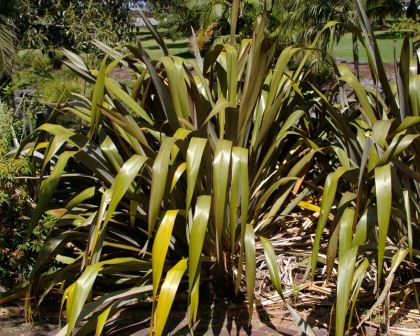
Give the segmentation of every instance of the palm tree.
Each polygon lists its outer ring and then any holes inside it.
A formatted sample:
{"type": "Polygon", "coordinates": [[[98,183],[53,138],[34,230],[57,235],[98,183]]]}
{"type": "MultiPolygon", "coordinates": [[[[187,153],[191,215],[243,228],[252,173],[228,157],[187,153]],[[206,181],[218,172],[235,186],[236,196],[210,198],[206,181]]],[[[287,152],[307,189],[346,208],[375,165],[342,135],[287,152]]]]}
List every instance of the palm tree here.
{"type": "MultiPolygon", "coordinates": [[[[284,27],[288,27],[288,29],[282,29],[280,36],[291,37],[283,34],[289,30],[296,32],[293,41],[301,43],[313,40],[314,35],[324,27],[327,22],[332,21],[337,21],[343,23],[354,23],[356,19],[356,13],[354,10],[354,0],[314,0],[309,2],[304,0],[292,0],[287,3],[286,11],[290,14],[286,16],[285,21],[282,26],[284,27]]],[[[336,38],[339,39],[345,31],[339,25],[334,32],[336,38]]],[[[332,36],[329,34],[325,34],[323,38],[324,45],[328,42],[332,36]]]]}
{"type": "Polygon", "coordinates": [[[0,16],[0,82],[6,75],[11,76],[12,67],[15,53],[15,40],[16,42],[15,33],[15,28],[12,22],[8,19],[3,16],[0,16]]]}
{"type": "MultiPolygon", "coordinates": [[[[303,0],[284,0],[282,1],[276,1],[275,4],[281,8],[275,12],[279,15],[277,32],[281,38],[288,40],[292,39],[294,42],[303,43],[312,40],[315,34],[324,27],[327,22],[332,21],[336,21],[346,24],[357,24],[357,17],[354,0],[313,0],[309,1],[303,0]]],[[[402,4],[400,0],[362,0],[366,9],[367,14],[371,18],[377,19],[382,23],[387,15],[399,15],[402,11],[402,4]]],[[[345,32],[342,26],[338,26],[334,33],[334,37],[338,40],[345,32]]],[[[328,42],[332,36],[326,33],[323,40],[324,43],[328,42]]]]}
{"type": "Polygon", "coordinates": [[[17,15],[17,10],[21,5],[21,0],[11,1],[6,1],[0,0],[0,68],[0,83],[6,75],[9,76],[11,75],[12,67],[16,49],[16,28],[13,22],[13,18],[17,15]]]}
{"type": "Polygon", "coordinates": [[[373,19],[378,19],[379,24],[383,25],[385,22],[385,18],[390,15],[395,16],[399,15],[403,13],[403,8],[401,0],[371,0],[367,2],[366,7],[366,11],[369,17],[373,19]]]}
{"type": "Polygon", "coordinates": [[[216,22],[220,25],[230,26],[231,11],[235,6],[237,4],[239,8],[239,16],[241,17],[245,16],[248,12],[252,12],[256,17],[267,4],[271,2],[270,0],[239,0],[241,1],[233,0],[187,0],[187,6],[191,9],[198,11],[200,15],[201,28],[204,30],[212,25],[216,22]]]}

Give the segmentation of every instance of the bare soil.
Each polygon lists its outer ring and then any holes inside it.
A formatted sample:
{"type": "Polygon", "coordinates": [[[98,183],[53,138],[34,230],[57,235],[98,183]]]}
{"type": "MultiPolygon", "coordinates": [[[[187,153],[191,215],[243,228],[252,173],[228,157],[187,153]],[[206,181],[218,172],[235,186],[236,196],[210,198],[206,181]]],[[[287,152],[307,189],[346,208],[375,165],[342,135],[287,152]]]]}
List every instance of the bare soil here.
{"type": "MultiPolygon", "coordinates": [[[[369,64],[365,63],[363,63],[358,65],[359,73],[359,78],[362,84],[369,87],[375,87],[375,83],[373,81],[369,64]]],[[[394,65],[390,64],[384,64],[385,71],[387,75],[388,80],[392,83],[396,81],[395,70],[395,69],[394,65]]],[[[339,64],[346,64],[355,75],[357,74],[354,63],[352,62],[342,61],[338,61],[339,64]]]]}

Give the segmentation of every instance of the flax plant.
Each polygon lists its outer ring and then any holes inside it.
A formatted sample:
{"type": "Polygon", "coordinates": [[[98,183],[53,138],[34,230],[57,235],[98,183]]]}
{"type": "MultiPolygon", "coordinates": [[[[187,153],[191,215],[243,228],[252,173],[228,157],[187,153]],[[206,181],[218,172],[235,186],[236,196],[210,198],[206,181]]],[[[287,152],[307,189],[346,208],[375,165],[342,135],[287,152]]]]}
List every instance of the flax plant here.
{"type": "MultiPolygon", "coordinates": [[[[46,245],[33,272],[32,289],[48,289],[61,282],[65,288],[63,298],[68,318],[62,333],[70,336],[78,322],[89,316],[89,321],[78,333],[83,333],[93,328],[100,331],[108,319],[128,300],[149,296],[153,298],[151,330],[161,336],[179,285],[188,287],[189,321],[192,327],[196,321],[199,302],[199,287],[204,283],[226,284],[238,295],[242,284],[246,287],[250,318],[252,317],[256,268],[255,243],[257,235],[268,235],[277,231],[281,221],[294,207],[296,183],[308,173],[317,152],[322,151],[308,136],[307,126],[311,121],[301,86],[310,69],[306,62],[311,50],[288,47],[275,61],[264,33],[265,17],[261,17],[252,39],[243,40],[240,45],[226,44],[217,45],[202,58],[198,52],[193,62],[169,55],[161,37],[150,27],[166,56],[151,60],[140,43],[128,46],[128,52],[110,49],[101,43],[96,44],[107,53],[98,70],[90,70],[80,57],[66,50],[68,66],[94,86],[91,98],[76,95],[28,138],[24,148],[42,159],[37,210],[32,222],[35,228],[44,211],[57,218],[46,245]],[[129,88],[111,79],[110,75],[116,66],[129,67],[136,77],[134,84],[129,88]],[[72,114],[81,120],[81,129],[68,129],[54,122],[59,112],[72,114]],[[113,288],[110,292],[88,304],[94,284],[113,288]],[[298,53],[304,56],[300,64],[294,72],[288,68],[289,60],[298,53]],[[53,274],[42,274],[51,260],[59,260],[61,267],[53,274]]],[[[309,328],[289,305],[304,331],[309,328]]],[[[307,189],[297,192],[298,198],[307,193],[307,189]]]]}
{"type": "MultiPolygon", "coordinates": [[[[283,295],[276,255],[270,238],[281,231],[287,217],[299,205],[320,212],[312,249],[303,254],[313,279],[319,276],[319,262],[327,265],[327,280],[336,282],[336,335],[342,335],[353,327],[352,319],[367,270],[376,272],[377,299],[371,310],[384,304],[399,266],[404,263],[415,272],[418,253],[414,236],[418,232],[419,200],[418,134],[419,110],[418,70],[410,59],[409,40],[404,43],[395,89],[389,84],[371,29],[361,6],[357,2],[362,29],[346,25],[367,49],[373,78],[383,92],[364,87],[345,66],[338,66],[331,60],[337,79],[326,91],[311,84],[310,76],[321,32],[309,48],[287,47],[278,55],[264,35],[265,17],[260,18],[252,39],[243,39],[240,44],[217,44],[202,59],[197,46],[193,62],[169,54],[163,40],[149,23],[150,29],[164,53],[163,57],[151,60],[140,42],[118,50],[96,43],[106,54],[99,69],[89,69],[80,56],[67,51],[67,65],[83,78],[94,85],[92,96],[74,95],[70,102],[59,105],[47,122],[38,128],[22,145],[21,150],[32,154],[39,171],[40,181],[36,212],[32,221],[32,230],[45,212],[56,219],[32,274],[31,291],[41,293],[41,300],[55,285],[64,288],[62,305],[66,307],[67,321],[59,335],[82,335],[96,330],[100,335],[108,320],[133,300],[152,299],[151,332],[162,336],[173,302],[180,297],[180,288],[187,289],[188,319],[191,329],[199,318],[200,287],[212,285],[234,293],[245,291],[251,318],[253,310],[256,268],[256,244],[262,244],[268,271],[275,288],[303,332],[312,336],[313,331],[291,306],[283,295]],[[131,86],[113,80],[111,73],[117,67],[129,68],[136,80],[131,86]],[[57,122],[60,112],[73,115],[80,120],[80,128],[66,128],[57,122]],[[310,193],[316,198],[321,188],[322,200],[320,207],[303,201],[310,193]],[[53,260],[59,265],[53,273],[47,270],[53,260]],[[75,327],[85,319],[86,323],[75,332],[75,327]]],[[[330,22],[324,31],[338,24],[330,22]]]]}

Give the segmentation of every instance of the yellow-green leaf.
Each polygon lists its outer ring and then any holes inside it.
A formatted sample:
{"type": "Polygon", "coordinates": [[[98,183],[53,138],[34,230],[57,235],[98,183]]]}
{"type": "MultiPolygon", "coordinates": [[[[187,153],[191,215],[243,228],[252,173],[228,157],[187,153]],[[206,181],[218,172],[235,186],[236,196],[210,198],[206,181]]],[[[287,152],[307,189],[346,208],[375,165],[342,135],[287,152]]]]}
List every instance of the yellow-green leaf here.
{"type": "Polygon", "coordinates": [[[172,305],[180,282],[185,271],[187,267],[187,259],[182,259],[172,268],[168,272],[161,288],[156,313],[154,317],[155,321],[155,332],[156,336],[161,336],[167,321],[170,310],[172,305]]]}
{"type": "Polygon", "coordinates": [[[378,282],[380,282],[382,272],[386,241],[388,233],[388,229],[391,215],[392,195],[392,191],[391,168],[389,164],[379,167],[375,169],[375,176],[376,196],[378,220],[378,231],[379,229],[378,238],[378,282]]]}

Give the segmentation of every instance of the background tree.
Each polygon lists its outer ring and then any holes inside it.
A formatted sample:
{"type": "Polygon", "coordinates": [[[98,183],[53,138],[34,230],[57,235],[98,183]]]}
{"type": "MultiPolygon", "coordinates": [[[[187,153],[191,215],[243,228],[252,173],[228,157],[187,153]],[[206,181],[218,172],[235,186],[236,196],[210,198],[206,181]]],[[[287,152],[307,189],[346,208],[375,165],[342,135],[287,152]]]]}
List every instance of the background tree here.
{"type": "MultiPolygon", "coordinates": [[[[310,2],[299,0],[291,0],[286,6],[287,15],[279,28],[279,36],[284,39],[290,39],[290,37],[296,42],[301,43],[312,40],[315,35],[324,27],[326,23],[333,20],[344,23],[354,23],[356,16],[353,5],[353,0],[315,0],[310,2]],[[280,29],[286,25],[289,29],[280,29]],[[295,36],[290,36],[291,32],[295,36]]],[[[344,29],[338,25],[331,33],[327,32],[324,36],[323,41],[325,45],[330,39],[333,33],[337,39],[344,33],[344,29]]]]}
{"type": "MultiPolygon", "coordinates": [[[[161,25],[167,27],[180,33],[189,34],[192,26],[195,30],[206,31],[210,29],[216,30],[222,34],[228,34],[230,29],[230,13],[233,0],[191,0],[181,1],[159,0],[149,0],[147,3],[153,10],[155,14],[161,21],[161,25]]],[[[258,16],[262,11],[266,0],[242,0],[240,3],[238,23],[237,26],[242,35],[251,35],[258,16]]]]}
{"type": "Polygon", "coordinates": [[[401,0],[368,0],[366,4],[366,9],[367,13],[371,19],[376,19],[380,25],[386,25],[385,19],[390,16],[397,17],[403,13],[403,5],[401,0]]]}
{"type": "Polygon", "coordinates": [[[417,6],[418,8],[417,1],[415,0],[410,0],[409,5],[408,4],[406,15],[407,17],[412,19],[415,20],[417,19],[417,6]]]}
{"type": "MultiPolygon", "coordinates": [[[[223,33],[227,33],[230,28],[230,16],[233,0],[212,0],[208,1],[204,0],[188,0],[187,3],[190,8],[200,14],[201,29],[205,29],[216,22],[223,33]]],[[[247,35],[251,35],[257,19],[258,15],[260,15],[265,5],[271,1],[259,0],[241,0],[239,6],[239,15],[237,29],[242,34],[247,35]]]]}
{"type": "Polygon", "coordinates": [[[8,17],[14,14],[17,7],[19,1],[1,0],[0,1],[0,14],[4,16],[8,17]]]}
{"type": "MultiPolygon", "coordinates": [[[[294,42],[305,43],[303,42],[311,41],[317,32],[324,27],[327,22],[332,21],[336,21],[347,24],[355,24],[357,19],[354,4],[354,0],[314,0],[309,2],[302,0],[293,0],[289,1],[280,1],[281,5],[277,5],[281,10],[276,11],[279,36],[285,38],[293,37],[294,42]],[[286,29],[281,29],[284,27],[289,27],[286,29]]],[[[372,19],[375,19],[383,25],[385,22],[385,18],[389,16],[397,16],[401,14],[403,9],[401,0],[364,0],[367,15],[372,19]]],[[[340,25],[333,31],[334,37],[337,41],[347,31],[340,25]]],[[[332,36],[328,31],[324,36],[324,43],[328,42],[332,36]]]]}
{"type": "Polygon", "coordinates": [[[153,11],[154,16],[160,21],[160,28],[167,28],[169,35],[175,39],[177,35],[190,34],[192,26],[197,31],[200,27],[200,14],[196,11],[188,6],[188,2],[184,1],[158,0],[150,0],[146,2],[153,11]]]}
{"type": "Polygon", "coordinates": [[[94,39],[99,39],[107,43],[113,43],[117,41],[124,41],[127,31],[126,26],[130,23],[128,1],[112,0],[64,0],[60,1],[50,0],[41,0],[37,1],[21,0],[19,6],[19,10],[17,14],[17,21],[22,37],[22,42],[25,47],[32,47],[46,49],[60,47],[64,47],[79,50],[86,50],[90,42],[94,39]]]}

